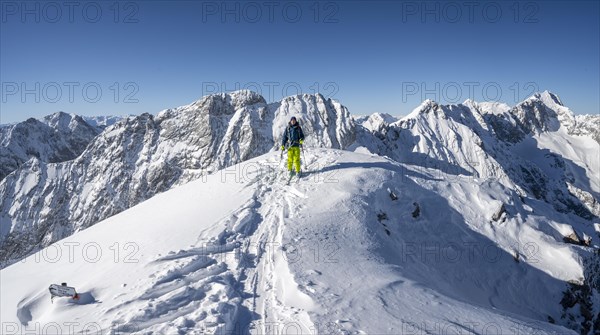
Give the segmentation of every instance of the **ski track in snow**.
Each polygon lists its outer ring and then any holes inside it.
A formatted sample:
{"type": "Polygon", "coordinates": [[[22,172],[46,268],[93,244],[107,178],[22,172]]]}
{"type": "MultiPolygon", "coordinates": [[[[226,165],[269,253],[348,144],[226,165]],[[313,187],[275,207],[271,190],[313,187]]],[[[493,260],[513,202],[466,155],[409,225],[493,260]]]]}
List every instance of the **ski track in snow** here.
{"type": "MultiPolygon", "coordinates": [[[[506,330],[516,326],[525,332],[548,333],[544,324],[506,311],[506,292],[492,291],[484,298],[493,310],[474,298],[462,300],[445,292],[447,280],[456,280],[451,277],[438,281],[439,272],[425,272],[427,263],[411,267],[413,260],[402,263],[387,263],[370,249],[401,245],[421,232],[435,239],[432,229],[440,229],[438,215],[450,216],[426,210],[437,200],[426,199],[426,188],[447,187],[448,194],[467,194],[472,191],[458,183],[445,185],[409,169],[402,172],[412,176],[400,181],[395,179],[398,166],[382,158],[351,161],[359,155],[332,150],[315,150],[303,158],[304,175],[299,182],[287,185],[282,161],[273,152],[254,162],[263,167],[243,186],[250,196],[236,208],[203,226],[187,248],[152,257],[141,266],[149,275],[129,282],[126,292],[107,297],[102,295],[103,288],[84,293],[84,304],[94,304],[104,334],[116,329],[123,334],[337,334],[398,333],[401,326],[416,324],[421,326],[420,320],[444,322],[447,334],[478,333],[465,328],[465,322],[496,322],[506,330]],[[410,217],[413,201],[420,202],[424,211],[422,220],[410,217]],[[390,220],[377,222],[374,218],[379,206],[389,212],[390,220]],[[333,240],[347,247],[340,258],[336,257],[333,240]],[[341,183],[336,182],[336,173],[342,169],[346,172],[341,183]],[[401,201],[390,200],[390,187],[400,197],[401,201]],[[421,178],[422,190],[413,185],[413,178],[421,178]],[[311,253],[316,246],[320,249],[317,262],[311,253]],[[98,302],[93,296],[103,296],[109,303],[98,302]],[[424,272],[413,274],[407,272],[422,268],[424,272]],[[363,208],[352,201],[363,201],[363,208]],[[319,200],[308,195],[320,194],[319,200]],[[329,203],[340,208],[326,208],[329,203]],[[304,258],[296,257],[304,250],[304,258]],[[341,187],[340,199],[335,198],[341,187]],[[405,273],[398,270],[406,265],[405,273]],[[377,240],[380,246],[370,245],[377,240]],[[320,208],[315,201],[323,203],[320,208]]],[[[48,309],[46,292],[40,291],[21,298],[16,308],[18,320],[25,326],[31,321],[52,320],[54,313],[73,306],[73,302],[59,301],[48,309]]],[[[473,236],[478,227],[448,216],[444,230],[451,240],[459,242],[462,236],[473,236]]],[[[522,277],[506,274],[472,289],[482,292],[488,287],[503,287],[502,282],[522,277]]],[[[449,204],[460,206],[459,200],[448,197],[449,204]]],[[[416,328],[415,332],[436,333],[416,328]]]]}
{"type": "MultiPolygon", "coordinates": [[[[183,326],[195,326],[194,331],[205,332],[245,334],[255,332],[264,334],[274,331],[273,327],[289,332],[293,330],[303,334],[312,334],[313,326],[306,311],[293,305],[296,297],[302,297],[304,307],[313,304],[310,298],[293,286],[293,276],[285,263],[282,236],[286,220],[297,215],[302,208],[295,204],[295,199],[307,197],[302,190],[302,182],[286,185],[284,173],[273,173],[272,169],[264,169],[269,172],[257,176],[251,183],[256,190],[252,200],[217,223],[224,228],[218,235],[218,239],[208,239],[210,232],[200,234],[198,239],[200,246],[174,252],[156,259],[152,264],[161,266],[153,275],[155,283],[138,297],[105,312],[117,311],[114,323],[121,324],[120,330],[137,332],[166,331],[162,326],[183,316],[194,321],[184,322],[183,326]],[[133,308],[140,309],[141,313],[130,313],[133,308]],[[281,295],[288,296],[288,301],[281,301],[281,295]],[[276,204],[262,208],[261,203],[276,204]],[[205,326],[197,327],[198,320],[203,322],[205,326]],[[213,311],[211,316],[205,311],[213,311]],[[262,296],[257,292],[266,292],[262,296]]],[[[272,166],[277,161],[267,161],[265,166],[272,166]]],[[[313,163],[317,160],[311,157],[313,163]]]]}

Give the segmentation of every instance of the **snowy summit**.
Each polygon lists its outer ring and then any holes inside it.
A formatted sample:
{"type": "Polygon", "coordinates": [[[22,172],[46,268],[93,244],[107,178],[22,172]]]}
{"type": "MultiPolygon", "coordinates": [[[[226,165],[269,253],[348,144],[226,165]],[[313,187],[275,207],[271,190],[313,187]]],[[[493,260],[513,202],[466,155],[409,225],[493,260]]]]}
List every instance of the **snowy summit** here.
{"type": "Polygon", "coordinates": [[[124,119],[100,129],[75,116],[58,115],[60,122],[25,121],[36,125],[30,134],[19,134],[22,124],[1,128],[3,157],[14,163],[0,180],[0,258],[2,262],[0,294],[1,333],[190,334],[597,334],[600,330],[599,262],[597,255],[600,238],[600,145],[594,116],[577,117],[551,92],[539,93],[512,107],[500,103],[467,101],[453,106],[427,101],[400,120],[379,113],[356,121],[340,102],[317,95],[296,95],[268,105],[262,96],[248,90],[207,96],[189,105],[124,119]],[[301,149],[302,177],[288,181],[286,159],[278,149],[290,117],[295,116],[306,135],[301,149]],[[77,289],[77,298],[50,296],[48,286],[64,283],[77,289]],[[89,127],[83,148],[67,141],[89,127]],[[33,140],[51,134],[57,140],[46,145],[31,144],[33,140]],[[27,156],[29,146],[38,150],[27,156]]]}

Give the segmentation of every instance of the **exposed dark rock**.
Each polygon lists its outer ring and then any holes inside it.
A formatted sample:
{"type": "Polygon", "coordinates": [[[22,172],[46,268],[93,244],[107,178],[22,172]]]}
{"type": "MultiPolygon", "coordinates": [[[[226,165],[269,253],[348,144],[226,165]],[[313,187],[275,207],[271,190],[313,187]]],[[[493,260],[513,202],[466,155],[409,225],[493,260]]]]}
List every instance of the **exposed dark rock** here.
{"type": "Polygon", "coordinates": [[[419,217],[421,212],[420,207],[418,203],[414,202],[413,205],[414,205],[414,209],[412,213],[411,214],[413,218],[417,218],[419,217]]]}
{"type": "Polygon", "coordinates": [[[498,221],[500,220],[504,213],[506,213],[505,205],[502,203],[492,216],[492,220],[497,222],[498,221]]]}
{"type": "Polygon", "coordinates": [[[574,231],[568,235],[563,237],[563,242],[578,245],[583,245],[583,242],[575,231],[574,231]]]}

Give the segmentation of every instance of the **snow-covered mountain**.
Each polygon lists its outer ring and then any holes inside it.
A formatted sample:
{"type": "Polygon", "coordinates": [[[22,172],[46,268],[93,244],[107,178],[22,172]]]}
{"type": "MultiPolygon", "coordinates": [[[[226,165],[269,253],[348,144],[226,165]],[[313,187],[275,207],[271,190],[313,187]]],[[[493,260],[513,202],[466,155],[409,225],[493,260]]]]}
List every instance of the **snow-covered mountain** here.
{"type": "Polygon", "coordinates": [[[372,136],[372,131],[364,131],[358,135],[358,143],[370,152],[390,157],[397,161],[438,168],[456,174],[465,174],[481,179],[500,179],[507,187],[515,189],[524,196],[528,195],[551,204],[558,212],[571,213],[589,220],[596,219],[600,214],[600,179],[599,143],[588,136],[571,136],[574,119],[567,108],[555,102],[556,96],[548,92],[536,95],[511,108],[503,104],[491,103],[477,103],[469,100],[462,104],[442,106],[428,99],[406,117],[380,131],[379,136],[372,136]]]}
{"type": "Polygon", "coordinates": [[[576,115],[575,120],[576,124],[570,132],[574,135],[585,136],[589,136],[593,138],[600,143],[600,113],[595,115],[576,115]]]}
{"type": "Polygon", "coordinates": [[[600,114],[592,115],[576,115],[567,107],[563,105],[559,97],[551,92],[547,91],[535,94],[517,106],[512,112],[520,126],[527,132],[538,134],[545,131],[556,131],[562,126],[567,133],[573,135],[584,136],[588,136],[600,143],[600,114]]]}
{"type": "Polygon", "coordinates": [[[116,116],[113,115],[109,116],[81,116],[85,121],[92,126],[102,130],[126,118],[133,117],[133,115],[121,116],[116,116]]]}
{"type": "Polygon", "coordinates": [[[373,132],[378,133],[382,132],[388,125],[399,120],[391,115],[384,113],[373,113],[373,114],[356,118],[356,123],[369,130],[373,132]]]}
{"type": "Polygon", "coordinates": [[[597,252],[600,241],[600,152],[595,117],[575,117],[554,93],[540,92],[513,107],[500,103],[466,101],[456,105],[441,105],[428,99],[400,121],[380,114],[356,121],[340,103],[315,95],[291,96],[271,105],[252,91],[207,96],[186,106],[124,119],[109,127],[91,141],[83,153],[71,161],[52,163],[32,158],[0,182],[0,257],[7,265],[40,248],[48,247],[22,261],[2,269],[2,319],[17,329],[73,319],[87,325],[94,320],[103,331],[118,328],[123,332],[156,333],[245,333],[290,332],[292,327],[302,333],[432,333],[437,334],[484,333],[593,334],[600,332],[600,273],[597,252]],[[306,135],[304,170],[309,174],[299,183],[286,188],[276,175],[283,168],[276,149],[287,120],[293,115],[300,118],[306,135]],[[82,260],[48,258],[53,250],[95,244],[114,258],[90,262],[87,252],[82,260]],[[84,293],[80,302],[47,303],[48,280],[59,283],[67,279],[84,293]],[[136,263],[116,262],[115,247],[136,263]],[[30,275],[39,271],[54,274],[50,277],[30,275]]]}
{"type": "Polygon", "coordinates": [[[0,262],[16,261],[27,254],[130,207],[157,194],[206,174],[265,153],[275,148],[290,117],[295,114],[302,120],[308,146],[315,147],[345,148],[354,142],[354,122],[345,107],[320,95],[305,95],[289,97],[277,103],[268,105],[260,95],[245,90],[228,94],[211,95],[185,106],[160,112],[156,117],[147,114],[125,119],[109,127],[92,141],[84,152],[74,160],[53,164],[37,159],[31,159],[0,183],[0,262]]]}
{"type": "Polygon", "coordinates": [[[85,149],[90,142],[100,131],[95,127],[90,126],[87,122],[77,115],[58,112],[39,120],[32,118],[20,123],[0,127],[0,180],[4,179],[7,175],[18,168],[33,157],[44,162],[53,163],[68,161],[78,157],[85,149]]]}
{"type": "Polygon", "coordinates": [[[586,286],[586,262],[598,262],[592,248],[568,244],[556,236],[556,230],[581,219],[556,212],[544,202],[525,197],[496,179],[475,178],[469,174],[453,175],[438,168],[399,163],[382,157],[337,150],[314,148],[306,151],[305,177],[287,187],[281,177],[279,154],[272,152],[173,189],[77,233],[1,271],[0,302],[3,333],[37,330],[46,334],[85,333],[194,334],[591,334],[599,329],[581,315],[597,316],[598,288],[586,286]],[[50,283],[66,282],[78,289],[80,300],[57,298],[52,304],[47,288],[50,283]],[[568,283],[592,292],[567,295],[568,283]],[[505,211],[499,215],[497,211],[504,203],[505,211]]]}

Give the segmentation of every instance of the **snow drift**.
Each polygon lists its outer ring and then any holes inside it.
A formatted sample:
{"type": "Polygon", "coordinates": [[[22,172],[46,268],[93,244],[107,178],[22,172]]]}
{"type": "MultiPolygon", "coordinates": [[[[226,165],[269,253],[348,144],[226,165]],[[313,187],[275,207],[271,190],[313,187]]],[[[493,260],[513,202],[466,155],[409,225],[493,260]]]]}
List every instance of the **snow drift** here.
{"type": "Polygon", "coordinates": [[[306,177],[287,187],[280,178],[277,153],[267,154],[155,196],[151,199],[58,242],[16,264],[2,270],[1,303],[3,335],[36,329],[48,334],[71,331],[173,334],[238,333],[295,333],[392,334],[416,332],[452,334],[519,331],[530,334],[568,334],[576,332],[548,323],[549,318],[559,321],[562,311],[559,303],[566,280],[577,280],[584,273],[580,260],[588,251],[566,243],[538,227],[561,223],[561,216],[554,219],[534,214],[546,205],[535,201],[527,210],[517,194],[496,181],[477,180],[465,175],[440,180],[438,170],[399,163],[376,156],[327,149],[311,150],[306,157],[306,177]],[[49,283],[67,281],[87,296],[85,301],[58,300],[52,305],[47,289],[49,283]],[[491,219],[499,202],[508,204],[503,222],[496,222],[491,219]]]}

